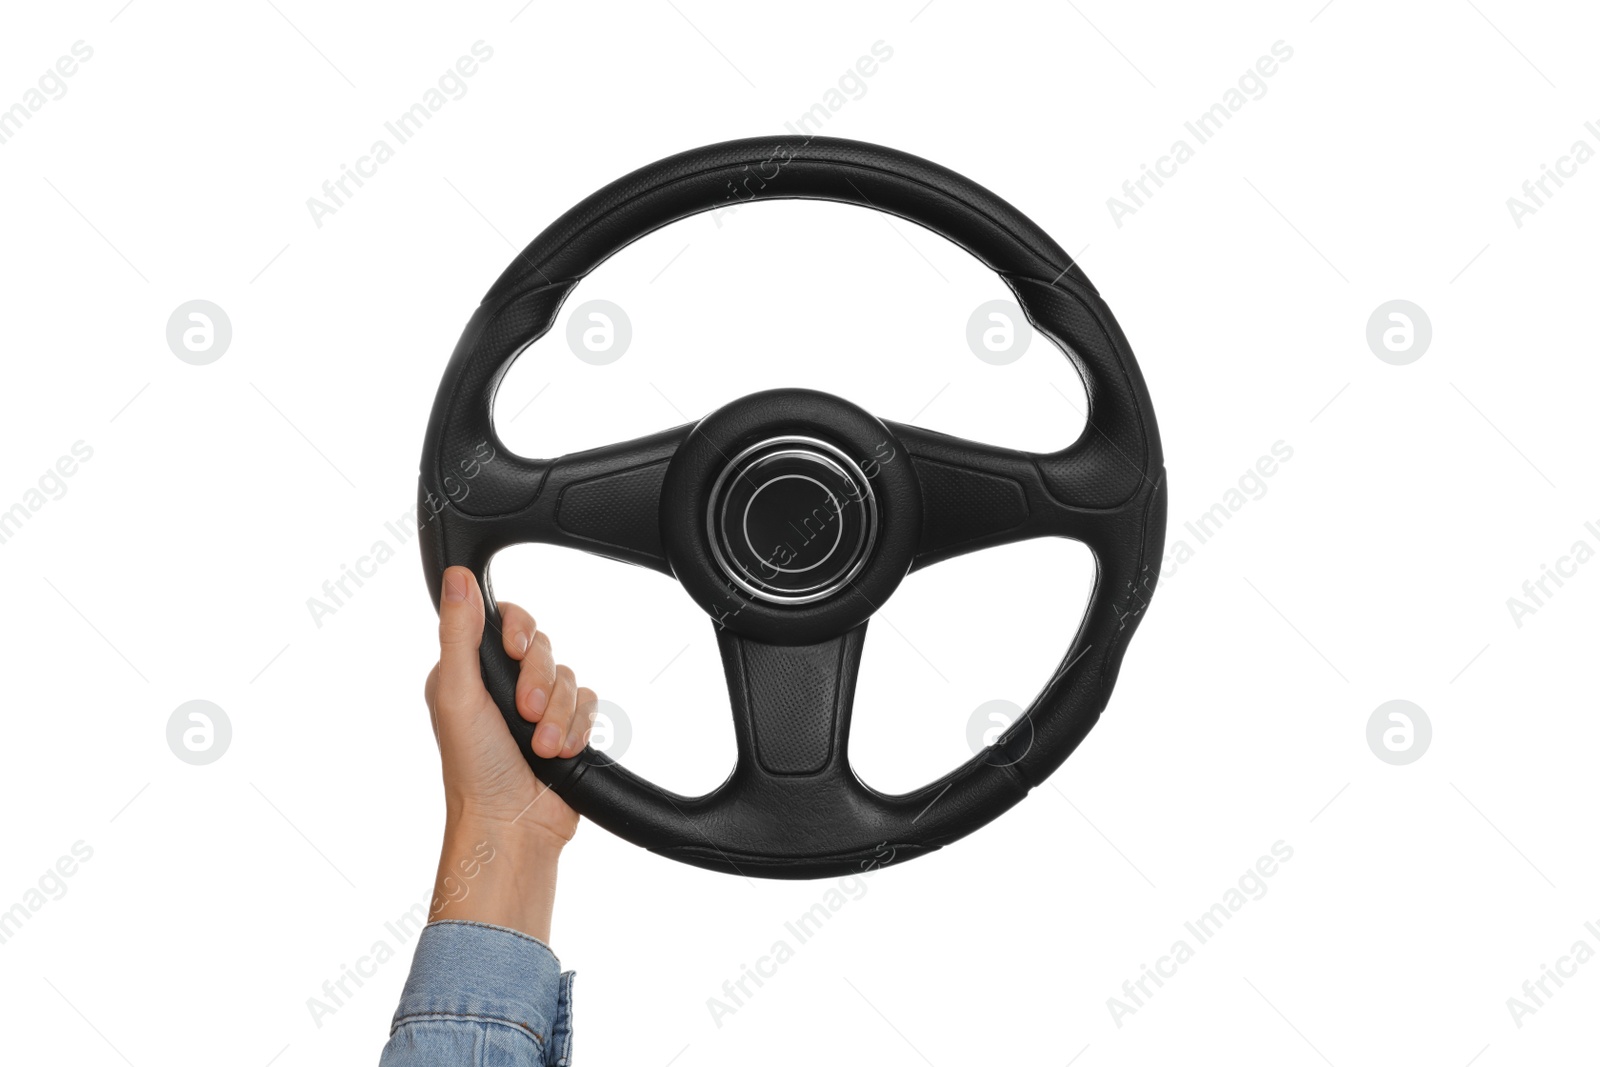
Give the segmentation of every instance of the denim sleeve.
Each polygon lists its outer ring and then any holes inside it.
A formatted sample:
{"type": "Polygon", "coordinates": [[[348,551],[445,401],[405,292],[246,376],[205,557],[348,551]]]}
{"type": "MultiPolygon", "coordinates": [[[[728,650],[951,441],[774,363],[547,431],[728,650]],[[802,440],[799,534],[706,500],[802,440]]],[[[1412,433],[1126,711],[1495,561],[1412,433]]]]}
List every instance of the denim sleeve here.
{"type": "Polygon", "coordinates": [[[482,923],[448,920],[428,924],[421,935],[379,1067],[453,1067],[458,1064],[488,1067],[570,1067],[572,1039],[572,972],[561,972],[559,961],[543,941],[510,929],[482,923]]]}

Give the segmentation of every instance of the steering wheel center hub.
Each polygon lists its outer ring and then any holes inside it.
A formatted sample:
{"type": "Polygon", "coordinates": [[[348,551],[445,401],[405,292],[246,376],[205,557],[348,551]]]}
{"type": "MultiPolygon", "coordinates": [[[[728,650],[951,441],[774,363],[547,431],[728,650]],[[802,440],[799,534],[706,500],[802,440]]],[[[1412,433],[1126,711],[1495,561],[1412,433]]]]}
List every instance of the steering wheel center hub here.
{"type": "Polygon", "coordinates": [[[815,437],[786,436],[770,438],[742,451],[725,467],[714,484],[706,517],[707,533],[716,562],[727,578],[750,595],[772,604],[806,604],[831,596],[849,583],[866,563],[878,531],[877,502],[867,476],[845,452],[815,437]]]}

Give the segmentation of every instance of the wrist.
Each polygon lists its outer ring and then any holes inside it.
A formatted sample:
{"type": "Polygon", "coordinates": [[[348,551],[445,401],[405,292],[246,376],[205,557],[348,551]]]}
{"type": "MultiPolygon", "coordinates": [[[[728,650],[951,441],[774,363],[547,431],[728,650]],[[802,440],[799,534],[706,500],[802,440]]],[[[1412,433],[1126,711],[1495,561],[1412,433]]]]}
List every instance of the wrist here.
{"type": "Polygon", "coordinates": [[[537,802],[517,808],[514,804],[501,805],[454,797],[446,793],[445,839],[488,835],[505,842],[511,847],[544,851],[558,850],[571,840],[571,834],[560,835],[538,817],[537,802]]]}
{"type": "Polygon", "coordinates": [[[543,827],[499,818],[487,818],[463,812],[448,817],[429,916],[430,921],[449,919],[480,922],[509,928],[549,942],[559,856],[565,840],[543,827]]]}

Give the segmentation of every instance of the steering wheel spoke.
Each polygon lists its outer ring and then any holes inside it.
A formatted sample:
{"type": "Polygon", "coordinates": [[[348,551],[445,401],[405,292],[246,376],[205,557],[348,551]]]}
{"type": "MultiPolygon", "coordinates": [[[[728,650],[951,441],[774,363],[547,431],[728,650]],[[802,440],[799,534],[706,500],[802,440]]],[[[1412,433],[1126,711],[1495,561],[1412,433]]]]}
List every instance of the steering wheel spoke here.
{"type": "Polygon", "coordinates": [[[923,507],[922,532],[913,564],[914,570],[951,558],[998,545],[1051,536],[1072,538],[1098,550],[1115,538],[1124,510],[1094,505],[1109,471],[1117,470],[1117,461],[1091,442],[1092,435],[1060,453],[1046,456],[972,441],[908,425],[888,423],[907,452],[920,482],[923,507]]]}
{"type": "Polygon", "coordinates": [[[531,511],[518,522],[529,540],[571,547],[671,574],[662,546],[659,519],[662,485],[669,462],[691,428],[686,425],[629,441],[566,455],[550,462],[546,481],[531,511]]]}
{"type": "Polygon", "coordinates": [[[659,515],[662,484],[668,464],[691,428],[686,425],[627,441],[573,453],[551,460],[531,460],[488,449],[476,470],[451,479],[447,492],[459,494],[458,506],[445,513],[445,520],[464,542],[471,542],[474,560],[485,562],[502,548],[525,543],[557,544],[671,574],[661,543],[659,515]],[[496,492],[496,514],[469,514],[463,504],[489,510],[471,497],[474,489],[492,487],[496,492]],[[506,489],[514,478],[522,489],[514,495],[506,489]]]}
{"type": "Polygon", "coordinates": [[[867,623],[863,623],[844,633],[811,645],[769,645],[722,627],[717,634],[734,717],[740,768],[761,781],[739,783],[764,791],[783,779],[848,777],[848,738],[856,681],[867,623]]]}

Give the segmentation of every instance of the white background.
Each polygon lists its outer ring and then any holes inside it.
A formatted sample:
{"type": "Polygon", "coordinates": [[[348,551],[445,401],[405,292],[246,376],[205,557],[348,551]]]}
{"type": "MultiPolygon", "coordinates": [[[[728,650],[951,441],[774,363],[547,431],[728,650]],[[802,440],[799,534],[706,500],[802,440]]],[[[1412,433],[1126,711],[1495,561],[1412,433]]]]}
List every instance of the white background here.
{"type": "MultiPolygon", "coordinates": [[[[94,852],[0,949],[6,1062],[336,1065],[375,1061],[409,962],[409,944],[319,1027],[306,1004],[430,889],[442,819],[435,750],[420,697],[435,635],[415,549],[384,528],[411,508],[424,419],[458,331],[514,250],[592,189],[657,158],[702,143],[783,130],[881,40],[894,51],[823,132],[888,144],[947,164],[1013,201],[1080,259],[1125,326],[1156,400],[1171,478],[1170,546],[1190,542],[1143,623],[1104,721],[1052,781],[975,837],[860,884],[821,932],[719,1026],[707,1005],[837,884],[753,882],[669,863],[586,826],[564,859],[554,947],[579,973],[577,1055],[586,1064],[1014,1063],[1533,1064],[1593,1058],[1600,962],[1586,964],[1518,1027],[1506,1002],[1600,923],[1593,657],[1600,564],[1586,564],[1518,627],[1506,601],[1593,532],[1594,260],[1600,161],[1586,165],[1518,228],[1505,202],[1600,120],[1595,14],[1581,5],[1348,0],[1190,5],[932,3],[773,5],[664,0],[606,7],[517,0],[441,5],[110,1],[13,8],[0,37],[0,107],[10,107],[79,39],[94,55],[0,150],[5,386],[0,509],[12,507],[81,439],[94,454],[0,549],[6,696],[0,910],[22,902],[78,840],[94,852]],[[1266,87],[1120,228],[1106,204],[1280,40],[1294,50],[1266,87]],[[481,39],[494,57],[336,213],[314,224],[306,204],[481,39]],[[1107,1007],[1279,840],[1294,857],[1132,1016],[1107,1007]],[[167,718],[189,699],[214,700],[232,721],[232,746],[208,767],[181,763],[166,746],[167,718]],[[234,340],[216,363],[189,366],[167,348],[167,316],[193,298],[225,308],[234,340]],[[1367,317],[1392,298],[1425,308],[1434,338],[1421,360],[1393,367],[1367,348],[1367,317]],[[1434,731],[1423,758],[1392,767],[1367,748],[1367,718],[1391,698],[1421,705],[1434,731]],[[1184,531],[1280,440],[1294,456],[1203,546],[1184,531]],[[398,554],[319,628],[306,601],[383,538],[398,554]]],[[[1059,448],[1081,429],[1082,389],[1064,358],[1039,338],[1017,363],[991,367],[966,348],[967,315],[1006,290],[965,254],[913,226],[837,205],[769,204],[670,226],[604,264],[505,381],[497,425],[513,448],[547,456],[678,424],[752,390],[786,383],[828,388],[886,417],[1025,448],[1059,448]],[[591,297],[626,308],[635,340],[617,363],[591,367],[565,348],[565,315],[591,297]]],[[[870,627],[852,753],[859,773],[882,789],[914,787],[967,757],[967,717],[985,700],[1029,701],[1066,647],[1093,565],[1081,545],[1038,543],[980,554],[911,577],[870,627]]],[[[711,625],[670,580],[575,553],[523,547],[496,563],[497,593],[532,609],[566,663],[632,720],[627,764],[681,791],[709,788],[727,772],[733,744],[711,625]]]]}

